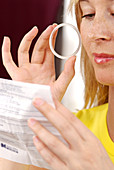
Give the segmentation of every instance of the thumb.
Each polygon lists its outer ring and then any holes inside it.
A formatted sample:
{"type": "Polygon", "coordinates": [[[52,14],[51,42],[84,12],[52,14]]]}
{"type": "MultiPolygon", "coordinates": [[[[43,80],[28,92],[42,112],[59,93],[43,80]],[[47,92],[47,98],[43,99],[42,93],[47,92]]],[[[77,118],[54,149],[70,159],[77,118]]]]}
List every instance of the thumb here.
{"type": "Polygon", "coordinates": [[[66,61],[63,72],[61,73],[59,77],[56,81],[55,84],[55,88],[53,89],[57,90],[58,93],[57,96],[56,96],[59,101],[61,101],[63,96],[64,96],[64,95],[69,84],[73,78],[75,74],[75,70],[74,66],[75,66],[76,57],[74,56],[71,57],[66,61]]]}

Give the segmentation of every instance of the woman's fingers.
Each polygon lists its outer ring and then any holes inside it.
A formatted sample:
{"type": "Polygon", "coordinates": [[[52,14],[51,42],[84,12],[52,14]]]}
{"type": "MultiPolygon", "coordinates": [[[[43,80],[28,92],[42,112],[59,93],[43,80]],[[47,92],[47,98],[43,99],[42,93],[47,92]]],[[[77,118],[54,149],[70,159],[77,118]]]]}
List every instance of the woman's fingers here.
{"type": "Polygon", "coordinates": [[[33,119],[29,119],[28,124],[32,129],[33,131],[38,137],[49,149],[50,150],[54,153],[61,159],[65,161],[66,161],[67,155],[69,154],[69,150],[67,146],[61,142],[58,138],[53,135],[41,125],[40,124],[39,122],[33,119]]]}
{"type": "MultiPolygon", "coordinates": [[[[31,61],[33,63],[41,64],[46,61],[47,64],[53,63],[54,59],[52,58],[54,58],[49,46],[49,38],[52,31],[56,25],[55,23],[55,25],[51,25],[47,27],[47,28],[41,35],[37,41],[34,48],[31,61]]],[[[54,37],[55,39],[55,36],[54,37]]]]}
{"type": "Polygon", "coordinates": [[[3,64],[5,67],[8,73],[11,77],[13,77],[15,72],[17,69],[17,67],[12,58],[11,51],[10,53],[11,43],[9,37],[4,37],[2,48],[2,58],[3,64]]]}
{"type": "Polygon", "coordinates": [[[30,46],[33,40],[37,34],[38,33],[38,29],[36,26],[34,27],[25,35],[20,44],[18,51],[18,61],[19,67],[20,67],[25,64],[28,63],[29,63],[29,54],[30,46]]]}
{"type": "Polygon", "coordinates": [[[48,147],[36,136],[34,136],[33,139],[33,141],[38,151],[43,158],[51,167],[52,168],[54,169],[52,170],[58,170],[59,169],[63,170],[67,170],[67,168],[64,163],[64,162],[61,161],[54,153],[50,151],[48,147]]]}
{"type": "Polygon", "coordinates": [[[94,136],[90,130],[77,118],[74,114],[69,111],[68,110],[68,109],[64,107],[61,103],[56,100],[55,103],[57,109],[61,114],[61,115],[69,121],[75,129],[78,134],[82,139],[83,141],[90,140],[93,138],[94,138],[94,136]]]}
{"type": "Polygon", "coordinates": [[[71,57],[66,61],[63,72],[61,73],[59,77],[56,81],[54,88],[55,93],[56,91],[56,90],[60,92],[55,94],[59,95],[55,97],[60,101],[61,101],[61,100],[64,95],[64,93],[65,93],[68,86],[75,74],[75,64],[76,58],[77,57],[73,56],[71,57]],[[58,94],[60,93],[61,95],[58,94]]]}
{"type": "MultiPolygon", "coordinates": [[[[50,105],[40,99],[35,99],[33,103],[36,108],[46,117],[61,134],[66,141],[67,142],[72,146],[76,146],[76,147],[81,144],[79,143],[82,141],[82,137],[81,139],[78,133],[77,133],[75,129],[69,121],[69,120],[66,119],[59,111],[55,109],[50,105]],[[75,133],[75,137],[74,135],[75,133]]],[[[64,111],[66,111],[65,109],[64,111]]],[[[67,115],[67,112],[66,113],[67,115]]]]}
{"type": "MultiPolygon", "coordinates": [[[[53,49],[55,46],[56,39],[58,32],[58,30],[56,30],[53,36],[52,41],[53,49]]],[[[53,30],[57,25],[58,24],[53,24],[53,30]]]]}

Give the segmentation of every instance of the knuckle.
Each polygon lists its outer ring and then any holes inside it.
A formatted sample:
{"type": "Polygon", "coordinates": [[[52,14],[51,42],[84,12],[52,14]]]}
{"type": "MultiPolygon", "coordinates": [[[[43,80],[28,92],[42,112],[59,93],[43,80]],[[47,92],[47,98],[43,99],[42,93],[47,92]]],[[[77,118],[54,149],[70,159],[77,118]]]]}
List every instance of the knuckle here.
{"type": "Polygon", "coordinates": [[[48,41],[49,39],[49,35],[45,33],[47,32],[44,31],[39,38],[40,39],[43,41],[48,41]]]}
{"type": "Polygon", "coordinates": [[[19,47],[18,50],[18,54],[27,54],[28,52],[29,51],[24,49],[26,48],[19,47]]]}
{"type": "Polygon", "coordinates": [[[23,37],[23,40],[27,42],[31,42],[34,37],[35,36],[28,33],[23,37]]]}
{"type": "Polygon", "coordinates": [[[43,132],[44,134],[44,130],[39,124],[35,124],[34,127],[33,127],[36,134],[39,134],[39,136],[42,136],[43,132]]]}
{"type": "Polygon", "coordinates": [[[36,146],[38,150],[41,154],[45,149],[46,151],[46,146],[40,143],[36,146]]]}
{"type": "Polygon", "coordinates": [[[11,59],[9,58],[6,59],[8,60],[3,59],[2,62],[4,66],[5,66],[10,63],[11,63],[11,59]]]}
{"type": "Polygon", "coordinates": [[[43,157],[47,163],[51,165],[54,160],[54,159],[53,155],[49,152],[48,148],[44,145],[40,145],[38,148],[38,150],[43,157]]]}
{"type": "Polygon", "coordinates": [[[71,124],[69,122],[65,121],[64,120],[63,124],[60,125],[60,130],[63,130],[61,131],[66,132],[68,129],[70,131],[72,128],[71,124]]]}
{"type": "Polygon", "coordinates": [[[48,141],[48,146],[51,148],[56,148],[58,145],[58,141],[54,139],[52,139],[48,141]]]}
{"type": "Polygon", "coordinates": [[[49,153],[45,155],[45,159],[48,164],[52,165],[55,161],[55,157],[51,154],[49,154],[49,153]]]}
{"type": "Polygon", "coordinates": [[[38,54],[39,51],[43,53],[44,53],[45,49],[46,48],[42,45],[43,46],[38,46],[36,50],[38,54]]]}

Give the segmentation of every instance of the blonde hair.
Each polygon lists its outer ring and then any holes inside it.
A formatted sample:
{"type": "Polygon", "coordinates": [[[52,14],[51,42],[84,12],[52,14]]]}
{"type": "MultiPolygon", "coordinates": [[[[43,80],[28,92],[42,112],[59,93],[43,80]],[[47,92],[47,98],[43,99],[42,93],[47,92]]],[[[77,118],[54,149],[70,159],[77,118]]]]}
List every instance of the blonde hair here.
{"type": "MultiPolygon", "coordinates": [[[[84,100],[85,102],[84,108],[90,107],[94,106],[95,100],[97,100],[97,104],[96,105],[100,105],[108,102],[108,93],[109,87],[101,84],[96,80],[94,69],[85,50],[82,44],[81,57],[81,72],[84,80],[85,86],[84,100]]],[[[80,26],[82,17],[82,13],[80,7],[79,0],[71,0],[69,6],[69,10],[71,13],[73,5],[75,5],[75,12],[77,24],[79,30],[80,32],[80,26]]]]}

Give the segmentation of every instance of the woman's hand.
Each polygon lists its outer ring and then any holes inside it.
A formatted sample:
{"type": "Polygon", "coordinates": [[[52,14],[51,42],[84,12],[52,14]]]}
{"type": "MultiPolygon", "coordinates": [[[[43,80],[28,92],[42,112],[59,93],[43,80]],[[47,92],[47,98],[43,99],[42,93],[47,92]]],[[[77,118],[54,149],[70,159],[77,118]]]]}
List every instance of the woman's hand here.
{"type": "MultiPolygon", "coordinates": [[[[54,25],[50,25],[41,35],[37,41],[33,50],[32,56],[31,57],[31,61],[29,61],[29,52],[31,44],[36,35],[37,35],[38,31],[37,27],[35,27],[25,35],[20,44],[18,51],[18,67],[14,62],[10,51],[10,47],[11,45],[10,40],[8,37],[4,37],[4,39],[2,47],[2,55],[3,63],[7,71],[13,80],[27,82],[32,83],[49,85],[51,86],[52,94],[59,100],[61,100],[69,84],[73,77],[75,72],[74,69],[75,60],[75,56],[71,57],[66,63],[63,71],[57,80],[55,82],[55,72],[54,57],[50,49],[49,44],[49,38],[52,31],[56,25],[55,23],[54,25]]],[[[55,43],[55,41],[57,33],[56,33],[53,39],[53,46],[55,43]]]]}
{"type": "Polygon", "coordinates": [[[114,167],[104,148],[100,142],[88,128],[76,117],[67,109],[61,104],[57,101],[55,101],[56,109],[55,109],[45,102],[40,99],[36,99],[33,103],[36,108],[47,118],[60,133],[68,145],[66,145],[63,143],[56,137],[48,131],[43,127],[41,126],[39,122],[34,120],[35,119],[29,119],[28,124],[36,135],[33,139],[35,145],[38,151],[46,162],[51,166],[53,170],[114,170],[114,167]]]}

